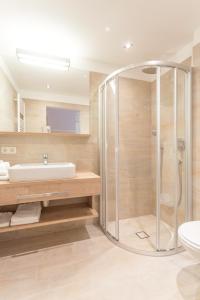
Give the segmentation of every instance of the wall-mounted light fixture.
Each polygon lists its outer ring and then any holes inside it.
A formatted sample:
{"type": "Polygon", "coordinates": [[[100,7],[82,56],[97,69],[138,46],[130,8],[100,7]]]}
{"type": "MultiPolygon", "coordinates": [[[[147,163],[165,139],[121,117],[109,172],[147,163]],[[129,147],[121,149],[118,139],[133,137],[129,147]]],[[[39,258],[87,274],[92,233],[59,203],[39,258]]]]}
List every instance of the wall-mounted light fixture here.
{"type": "Polygon", "coordinates": [[[47,68],[62,70],[66,71],[69,70],[70,64],[70,59],[66,58],[60,57],[51,56],[37,53],[31,52],[24,50],[20,49],[16,49],[16,55],[18,59],[21,63],[23,63],[36,66],[47,68]]]}

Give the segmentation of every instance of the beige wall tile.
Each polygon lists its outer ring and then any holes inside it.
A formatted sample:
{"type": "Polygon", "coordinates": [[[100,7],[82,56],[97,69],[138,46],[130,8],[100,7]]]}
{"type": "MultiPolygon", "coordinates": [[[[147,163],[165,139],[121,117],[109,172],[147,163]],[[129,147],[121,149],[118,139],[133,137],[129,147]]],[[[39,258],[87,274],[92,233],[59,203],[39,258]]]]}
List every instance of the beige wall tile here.
{"type": "Polygon", "coordinates": [[[120,182],[120,218],[128,218],[153,213],[152,196],[151,171],[151,130],[150,126],[151,118],[151,87],[149,82],[138,80],[120,78],[119,83],[119,111],[120,157],[120,172],[119,176],[120,182]]]}

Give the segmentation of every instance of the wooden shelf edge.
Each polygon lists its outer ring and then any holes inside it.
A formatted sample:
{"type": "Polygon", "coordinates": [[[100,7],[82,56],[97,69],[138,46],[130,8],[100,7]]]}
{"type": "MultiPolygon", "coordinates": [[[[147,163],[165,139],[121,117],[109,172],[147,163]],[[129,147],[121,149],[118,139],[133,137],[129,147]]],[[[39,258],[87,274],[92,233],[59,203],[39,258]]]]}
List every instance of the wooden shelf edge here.
{"type": "MultiPolygon", "coordinates": [[[[100,175],[98,175],[92,172],[81,171],[77,171],[75,177],[63,179],[52,179],[44,180],[46,179],[40,180],[14,181],[10,181],[8,180],[4,181],[0,181],[0,189],[5,187],[4,186],[20,187],[25,186],[45,184],[63,184],[68,183],[85,181],[85,182],[93,180],[91,181],[93,182],[100,181],[100,175]]],[[[93,194],[89,194],[86,196],[93,196],[101,194],[99,193],[101,192],[97,192],[93,194]]],[[[0,206],[6,204],[2,203],[4,204],[0,204],[0,206]]]]}
{"type": "Polygon", "coordinates": [[[90,137],[90,134],[82,133],[70,133],[54,132],[49,133],[37,132],[0,132],[0,136],[42,136],[53,136],[70,137],[86,137],[86,138],[90,137]]]}
{"type": "Polygon", "coordinates": [[[77,221],[85,221],[93,219],[98,218],[98,214],[96,210],[88,206],[76,205],[72,206],[72,208],[69,204],[64,206],[54,206],[46,208],[43,209],[40,220],[38,223],[19,225],[12,226],[0,228],[0,233],[3,233],[17,231],[21,230],[37,228],[45,226],[52,225],[67,223],[77,221]],[[51,215],[61,211],[64,207],[63,218],[51,219],[51,215]],[[74,216],[70,217],[69,214],[70,214],[70,210],[72,211],[72,215],[74,214],[75,210],[83,211],[83,214],[78,216],[74,216]],[[89,214],[84,214],[85,211],[91,213],[89,214]],[[68,217],[67,215],[65,216],[66,211],[68,213],[68,217]],[[48,213],[50,217],[48,221],[48,213]],[[43,220],[44,218],[45,216],[45,220],[43,220]]]}

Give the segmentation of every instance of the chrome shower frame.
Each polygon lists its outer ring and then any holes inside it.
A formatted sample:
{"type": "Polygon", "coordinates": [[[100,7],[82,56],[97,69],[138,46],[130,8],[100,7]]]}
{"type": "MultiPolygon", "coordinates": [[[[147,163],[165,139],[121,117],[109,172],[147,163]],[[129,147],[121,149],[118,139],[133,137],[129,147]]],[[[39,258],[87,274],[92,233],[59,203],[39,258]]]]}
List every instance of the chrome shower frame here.
{"type": "MultiPolygon", "coordinates": [[[[117,245],[129,251],[140,254],[154,256],[165,256],[174,254],[182,251],[182,247],[178,247],[177,227],[175,228],[174,249],[167,249],[163,251],[160,247],[160,174],[160,108],[160,92],[161,88],[160,84],[161,72],[161,68],[168,68],[173,69],[174,87],[173,97],[174,125],[175,123],[173,137],[175,153],[175,165],[176,182],[178,182],[179,171],[178,167],[177,150],[177,130],[176,126],[177,120],[177,70],[183,71],[185,75],[185,118],[184,122],[185,126],[185,183],[186,205],[185,209],[186,213],[185,220],[187,221],[192,219],[192,155],[191,147],[192,143],[191,139],[192,135],[191,126],[191,68],[183,65],[172,62],[156,61],[149,61],[136,65],[129,65],[114,72],[108,76],[99,86],[99,142],[100,164],[100,172],[102,180],[101,190],[100,211],[100,224],[106,236],[117,245]],[[121,73],[140,68],[146,68],[149,67],[156,67],[156,122],[157,126],[156,131],[156,197],[156,252],[136,249],[121,243],[119,240],[119,162],[119,107],[118,78],[121,73]],[[116,207],[115,218],[116,226],[116,235],[114,236],[110,234],[106,227],[106,220],[107,200],[107,184],[106,180],[107,172],[107,158],[106,121],[107,108],[106,107],[107,86],[111,79],[115,81],[117,93],[115,95],[115,100],[116,104],[115,109],[115,161],[116,197],[115,201],[116,207]]],[[[176,186],[176,199],[178,199],[178,189],[176,186]]]]}

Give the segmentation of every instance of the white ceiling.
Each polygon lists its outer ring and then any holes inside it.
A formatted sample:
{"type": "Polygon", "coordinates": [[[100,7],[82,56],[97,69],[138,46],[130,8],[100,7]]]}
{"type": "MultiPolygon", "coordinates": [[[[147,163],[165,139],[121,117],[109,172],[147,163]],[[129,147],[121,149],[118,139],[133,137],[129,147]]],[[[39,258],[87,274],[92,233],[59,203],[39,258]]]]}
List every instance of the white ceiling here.
{"type": "Polygon", "coordinates": [[[16,47],[56,54],[69,55],[75,58],[81,57],[100,62],[120,66],[145,60],[152,59],[158,59],[165,54],[171,56],[186,44],[192,40],[193,33],[196,28],[200,26],[200,0],[154,0],[150,1],[146,0],[72,0],[7,0],[5,1],[0,1],[0,37],[6,51],[13,51],[16,47]],[[121,47],[126,40],[130,40],[134,43],[135,47],[127,51],[121,47]],[[110,25],[111,31],[107,33],[104,28],[110,25]]]}
{"type": "MultiPolygon", "coordinates": [[[[96,70],[102,71],[101,66],[110,66],[109,70],[114,69],[132,63],[138,63],[145,60],[156,59],[166,59],[173,56],[185,45],[192,41],[194,32],[200,25],[200,0],[154,0],[150,1],[146,0],[55,0],[7,0],[0,2],[0,55],[14,57],[16,48],[26,49],[32,51],[56,55],[67,56],[71,58],[72,66],[80,67],[80,69],[91,70],[96,64],[96,70]],[[133,41],[134,47],[128,50],[122,47],[125,41],[133,41]],[[110,32],[105,31],[106,25],[111,28],[110,32]]],[[[15,74],[19,71],[14,64],[10,67],[15,74]]],[[[26,76],[22,74],[21,81],[26,76]]],[[[36,77],[35,84],[38,84],[36,77]]]]}

